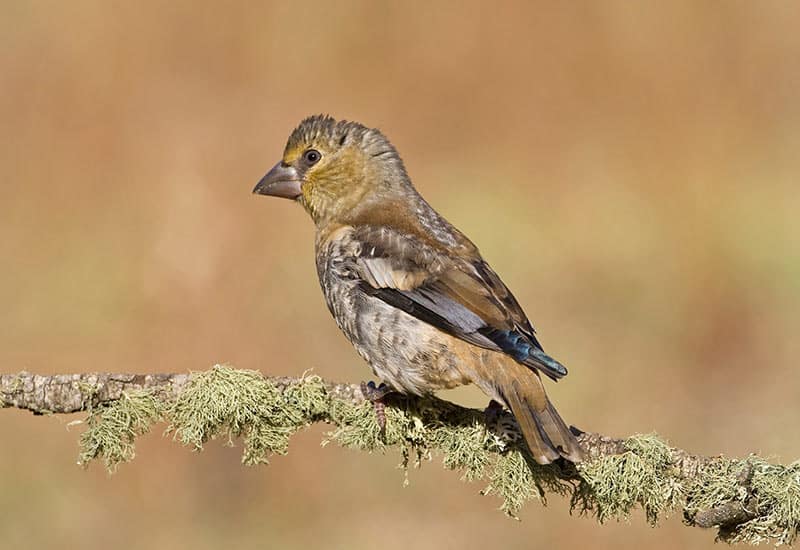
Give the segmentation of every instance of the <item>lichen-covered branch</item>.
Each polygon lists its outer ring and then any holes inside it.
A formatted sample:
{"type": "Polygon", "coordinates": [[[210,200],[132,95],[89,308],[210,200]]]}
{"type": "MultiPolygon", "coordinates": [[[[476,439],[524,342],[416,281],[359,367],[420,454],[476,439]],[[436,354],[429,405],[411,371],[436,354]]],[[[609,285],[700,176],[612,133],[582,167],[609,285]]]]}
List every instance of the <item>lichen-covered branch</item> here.
{"type": "Polygon", "coordinates": [[[465,480],[486,482],[484,493],[500,496],[503,510],[513,517],[526,501],[555,493],[569,497],[573,510],[593,514],[601,521],[628,516],[633,509],[641,507],[651,525],[669,513],[682,512],[686,525],[717,528],[719,539],[729,542],[792,544],[800,526],[800,463],[778,466],[753,455],[744,459],[698,456],[670,446],[654,435],[635,435],[622,440],[586,432],[577,436],[588,460],[577,466],[567,463],[539,467],[529,456],[512,415],[500,414],[488,421],[483,411],[468,409],[434,398],[394,397],[386,411],[387,425],[381,433],[370,403],[366,402],[359,385],[331,383],[313,375],[297,378],[265,377],[258,373],[218,365],[207,371],[185,374],[152,374],[148,375],[95,373],[42,376],[24,372],[0,375],[0,404],[41,414],[87,412],[86,429],[81,436],[81,464],[100,458],[110,470],[133,458],[135,440],[158,422],[167,423],[167,433],[182,443],[199,450],[212,438],[242,438],[244,464],[266,463],[271,454],[286,454],[291,434],[316,421],[326,422],[334,426],[327,439],[348,447],[370,450],[398,447],[406,468],[434,455],[441,455],[445,468],[461,471],[465,480]]]}

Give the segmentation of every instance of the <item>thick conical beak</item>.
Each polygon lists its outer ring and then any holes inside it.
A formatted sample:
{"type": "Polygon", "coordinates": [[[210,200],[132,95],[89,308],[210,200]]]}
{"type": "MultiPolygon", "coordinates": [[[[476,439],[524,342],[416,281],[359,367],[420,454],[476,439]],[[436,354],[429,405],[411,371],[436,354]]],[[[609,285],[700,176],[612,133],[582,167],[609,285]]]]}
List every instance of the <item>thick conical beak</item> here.
{"type": "Polygon", "coordinates": [[[301,181],[295,168],[279,162],[260,180],[253,190],[254,194],[266,195],[280,197],[295,200],[302,194],[301,189],[301,181]]]}

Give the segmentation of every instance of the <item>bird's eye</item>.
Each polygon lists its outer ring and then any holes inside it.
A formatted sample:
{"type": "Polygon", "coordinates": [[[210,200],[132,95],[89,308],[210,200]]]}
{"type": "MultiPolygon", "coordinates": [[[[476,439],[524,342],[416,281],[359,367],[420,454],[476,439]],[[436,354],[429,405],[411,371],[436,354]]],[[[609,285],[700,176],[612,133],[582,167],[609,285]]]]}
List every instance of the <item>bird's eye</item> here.
{"type": "Polygon", "coordinates": [[[321,159],[321,155],[318,151],[313,149],[306,150],[303,155],[303,158],[306,164],[311,165],[316,163],[321,159]]]}

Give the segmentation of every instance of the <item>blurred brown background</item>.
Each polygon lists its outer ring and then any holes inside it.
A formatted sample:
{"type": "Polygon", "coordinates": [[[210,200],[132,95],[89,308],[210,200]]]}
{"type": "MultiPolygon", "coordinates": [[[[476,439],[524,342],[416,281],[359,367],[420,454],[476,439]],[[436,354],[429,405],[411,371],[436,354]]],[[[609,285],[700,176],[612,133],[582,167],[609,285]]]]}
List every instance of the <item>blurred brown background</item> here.
{"type": "MultiPolygon", "coordinates": [[[[800,5],[754,2],[424,4],[338,3],[158,3],[5,1],[0,16],[0,370],[47,373],[101,370],[142,372],[200,370],[218,361],[288,376],[311,368],[324,377],[357,382],[370,374],[338,331],[324,306],[313,269],[312,225],[298,206],[249,194],[256,181],[278,159],[289,131],[305,115],[324,112],[382,128],[398,147],[417,186],[429,201],[477,243],[529,312],[547,349],[571,368],[570,376],[550,392],[568,422],[615,436],[655,430],[687,450],[739,456],[758,451],[787,462],[800,456],[797,358],[800,352],[800,5]]],[[[526,548],[531,547],[708,548],[714,533],[687,529],[674,517],[653,531],[641,520],[599,526],[590,518],[569,517],[566,502],[553,496],[547,509],[531,503],[516,523],[495,510],[499,503],[434,463],[411,473],[411,487],[403,488],[396,455],[374,456],[318,445],[325,428],[317,426],[295,437],[289,457],[277,457],[269,467],[243,468],[238,451],[213,443],[196,455],[155,434],[140,440],[137,459],[110,478],[97,463],[85,471],[75,465],[77,434],[66,417],[41,418],[5,409],[0,414],[0,532],[6,548],[305,548],[526,548]]],[[[476,406],[486,402],[478,393],[461,391],[457,399],[476,406]]]]}

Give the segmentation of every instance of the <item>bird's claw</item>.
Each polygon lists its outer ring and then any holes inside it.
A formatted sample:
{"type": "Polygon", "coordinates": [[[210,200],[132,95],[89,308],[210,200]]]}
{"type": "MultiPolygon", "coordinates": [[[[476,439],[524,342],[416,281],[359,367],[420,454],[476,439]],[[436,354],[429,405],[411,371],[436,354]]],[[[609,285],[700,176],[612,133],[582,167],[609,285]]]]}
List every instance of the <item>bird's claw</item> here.
{"type": "Polygon", "coordinates": [[[484,410],[484,421],[487,426],[493,426],[497,424],[499,417],[503,410],[503,406],[498,402],[492,399],[484,410]]]}
{"type": "Polygon", "coordinates": [[[503,447],[508,444],[519,440],[521,436],[516,420],[505,409],[502,404],[492,399],[484,410],[484,420],[487,431],[496,437],[503,447]]]}
{"type": "Polygon", "coordinates": [[[384,383],[376,386],[375,381],[361,382],[361,391],[366,399],[373,402],[379,401],[385,397],[385,396],[395,392],[394,389],[384,383]]]}

